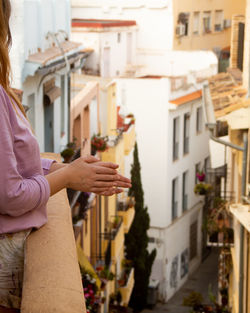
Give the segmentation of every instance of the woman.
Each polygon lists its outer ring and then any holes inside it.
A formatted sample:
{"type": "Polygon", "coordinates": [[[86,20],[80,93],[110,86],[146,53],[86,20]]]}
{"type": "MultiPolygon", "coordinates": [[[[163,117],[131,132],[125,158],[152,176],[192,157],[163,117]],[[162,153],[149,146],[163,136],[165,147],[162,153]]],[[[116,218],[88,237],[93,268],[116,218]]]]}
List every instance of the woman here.
{"type": "Polygon", "coordinates": [[[9,0],[0,0],[0,123],[1,127],[0,136],[0,252],[0,307],[20,309],[23,271],[24,251],[24,243],[32,228],[39,228],[47,222],[46,204],[50,196],[65,188],[69,188],[82,191],[86,191],[108,196],[122,191],[122,187],[126,188],[130,187],[130,181],[117,173],[117,164],[101,162],[92,156],[80,158],[69,164],[59,164],[53,161],[45,159],[41,160],[38,144],[32,133],[23,108],[18,99],[10,87],[10,64],[8,52],[11,42],[9,23],[11,8],[9,0]]]}

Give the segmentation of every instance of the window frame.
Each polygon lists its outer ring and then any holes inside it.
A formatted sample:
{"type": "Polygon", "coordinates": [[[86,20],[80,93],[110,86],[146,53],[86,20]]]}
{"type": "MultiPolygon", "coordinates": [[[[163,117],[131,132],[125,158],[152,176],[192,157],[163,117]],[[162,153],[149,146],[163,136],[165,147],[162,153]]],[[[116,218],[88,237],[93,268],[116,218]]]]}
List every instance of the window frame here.
{"type": "Polygon", "coordinates": [[[177,161],[179,158],[179,143],[180,135],[179,137],[180,129],[180,119],[179,117],[175,117],[173,120],[173,148],[172,159],[173,161],[177,161]]]}
{"type": "Polygon", "coordinates": [[[178,216],[178,177],[174,177],[176,178],[172,179],[172,193],[171,204],[172,220],[173,222],[178,216]]]}
{"type": "Polygon", "coordinates": [[[200,105],[198,108],[197,106],[196,113],[196,133],[198,134],[202,133],[202,120],[203,122],[202,115],[202,108],[200,105]]]}
{"type": "Polygon", "coordinates": [[[183,155],[185,155],[189,154],[190,138],[190,120],[191,116],[189,112],[188,112],[184,114],[183,129],[183,155]]]}
{"type": "Polygon", "coordinates": [[[188,182],[188,171],[187,169],[184,173],[183,171],[182,178],[182,211],[183,213],[188,210],[188,194],[187,190],[188,182]]]}

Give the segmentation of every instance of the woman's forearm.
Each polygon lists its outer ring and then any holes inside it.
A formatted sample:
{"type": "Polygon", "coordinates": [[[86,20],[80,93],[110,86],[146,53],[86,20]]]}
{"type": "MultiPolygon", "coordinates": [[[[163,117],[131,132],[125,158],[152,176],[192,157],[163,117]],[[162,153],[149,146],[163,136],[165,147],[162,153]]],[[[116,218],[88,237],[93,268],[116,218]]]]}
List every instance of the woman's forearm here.
{"type": "Polygon", "coordinates": [[[67,164],[57,163],[53,163],[50,170],[49,174],[45,176],[49,184],[50,188],[50,196],[51,196],[63,189],[67,187],[68,182],[67,175],[66,171],[65,171],[67,164]]]}

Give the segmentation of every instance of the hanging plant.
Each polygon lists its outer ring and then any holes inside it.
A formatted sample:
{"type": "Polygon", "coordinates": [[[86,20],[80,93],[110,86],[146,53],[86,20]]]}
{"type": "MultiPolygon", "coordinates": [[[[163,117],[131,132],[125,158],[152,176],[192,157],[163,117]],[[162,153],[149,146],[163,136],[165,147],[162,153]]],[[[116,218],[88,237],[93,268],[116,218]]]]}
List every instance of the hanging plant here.
{"type": "Polygon", "coordinates": [[[204,171],[198,171],[196,174],[196,176],[200,182],[203,182],[205,179],[206,175],[204,171]]]}
{"type": "Polygon", "coordinates": [[[98,151],[103,152],[107,150],[108,148],[108,137],[106,136],[101,136],[98,134],[94,134],[91,139],[91,154],[94,155],[98,151]]]}
{"type": "Polygon", "coordinates": [[[205,195],[210,192],[213,190],[211,189],[213,189],[211,184],[206,184],[208,183],[199,182],[201,183],[196,184],[194,188],[194,193],[197,194],[201,195],[205,195]]]}

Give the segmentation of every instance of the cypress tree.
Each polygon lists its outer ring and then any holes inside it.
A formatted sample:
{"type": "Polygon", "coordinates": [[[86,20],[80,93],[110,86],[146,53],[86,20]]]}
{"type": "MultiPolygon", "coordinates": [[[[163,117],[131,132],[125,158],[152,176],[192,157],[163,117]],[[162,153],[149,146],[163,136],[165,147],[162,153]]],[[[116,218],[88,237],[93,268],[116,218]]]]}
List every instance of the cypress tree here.
{"type": "Polygon", "coordinates": [[[156,256],[156,252],[155,248],[150,254],[147,249],[149,239],[147,234],[150,224],[150,218],[148,212],[147,207],[144,207],[144,194],[141,181],[141,168],[139,160],[137,142],[135,145],[133,157],[134,157],[131,173],[132,186],[129,191],[129,195],[135,197],[135,216],[129,232],[128,233],[125,238],[126,258],[133,261],[135,282],[130,301],[129,306],[135,310],[133,311],[140,311],[147,305],[147,293],[152,265],[156,256]]]}

